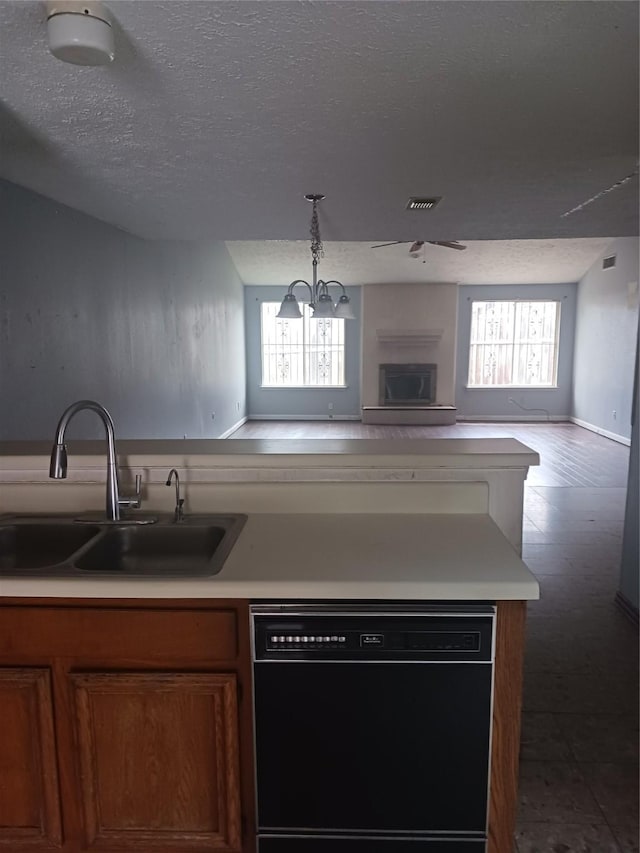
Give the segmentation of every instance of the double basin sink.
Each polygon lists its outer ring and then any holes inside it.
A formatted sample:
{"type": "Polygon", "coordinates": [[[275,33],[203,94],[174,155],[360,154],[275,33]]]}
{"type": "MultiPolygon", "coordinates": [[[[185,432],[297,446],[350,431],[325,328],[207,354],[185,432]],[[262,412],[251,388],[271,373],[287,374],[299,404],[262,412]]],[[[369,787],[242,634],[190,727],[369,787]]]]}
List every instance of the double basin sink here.
{"type": "Polygon", "coordinates": [[[172,516],[158,516],[155,523],[138,524],[130,522],[93,522],[66,516],[16,516],[0,518],[0,576],[23,577],[86,577],[90,576],[129,577],[210,577],[219,573],[246,521],[246,516],[239,514],[188,516],[183,521],[175,522],[172,516]]]}

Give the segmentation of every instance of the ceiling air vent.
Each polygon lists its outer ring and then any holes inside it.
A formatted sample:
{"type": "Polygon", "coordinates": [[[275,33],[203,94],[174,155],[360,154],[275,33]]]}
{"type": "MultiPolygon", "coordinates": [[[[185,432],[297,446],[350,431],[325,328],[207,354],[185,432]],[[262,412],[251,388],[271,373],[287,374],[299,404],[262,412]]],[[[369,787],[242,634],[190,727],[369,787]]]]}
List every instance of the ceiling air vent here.
{"type": "Polygon", "coordinates": [[[435,207],[441,199],[443,197],[410,197],[406,207],[410,210],[429,210],[435,207]]]}
{"type": "Polygon", "coordinates": [[[602,269],[604,270],[609,269],[615,267],[616,263],[616,257],[615,255],[603,259],[602,264],[602,269]]]}

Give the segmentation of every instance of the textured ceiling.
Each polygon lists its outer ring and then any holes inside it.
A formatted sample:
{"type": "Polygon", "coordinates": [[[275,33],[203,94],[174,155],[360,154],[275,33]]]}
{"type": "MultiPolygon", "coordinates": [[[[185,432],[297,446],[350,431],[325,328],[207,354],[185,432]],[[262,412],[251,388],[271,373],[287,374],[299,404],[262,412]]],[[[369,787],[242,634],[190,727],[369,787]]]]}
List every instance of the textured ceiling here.
{"type": "MultiPolygon", "coordinates": [[[[610,244],[611,240],[594,238],[573,239],[469,242],[464,252],[426,244],[417,259],[410,256],[407,245],[372,249],[371,245],[358,242],[340,242],[325,244],[325,255],[319,266],[320,277],[326,280],[337,279],[346,285],[396,283],[455,282],[461,284],[535,284],[577,282],[610,244]]],[[[226,243],[242,281],[246,284],[288,285],[293,278],[311,279],[311,264],[309,243],[284,241],[242,241],[226,243]]]]}
{"type": "Polygon", "coordinates": [[[323,237],[333,241],[412,239],[478,240],[629,235],[638,231],[637,177],[566,218],[562,215],[636,170],[638,151],[638,4],[633,2],[495,2],[488,0],[349,1],[197,0],[107,2],[116,19],[116,60],[110,67],[84,68],[59,62],[47,52],[44,4],[32,0],[0,1],[0,175],[139,235],[154,238],[248,240],[305,239],[309,212],[303,193],[323,191],[323,237]],[[406,199],[413,194],[442,195],[444,200],[433,212],[406,212],[406,199]]]}

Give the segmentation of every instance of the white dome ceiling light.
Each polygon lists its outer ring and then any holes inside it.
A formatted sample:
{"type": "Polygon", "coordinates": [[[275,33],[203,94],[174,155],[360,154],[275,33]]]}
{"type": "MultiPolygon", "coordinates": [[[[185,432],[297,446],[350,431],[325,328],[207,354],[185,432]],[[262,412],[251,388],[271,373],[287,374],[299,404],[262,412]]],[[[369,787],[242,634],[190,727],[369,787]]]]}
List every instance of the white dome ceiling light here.
{"type": "Polygon", "coordinates": [[[47,14],[47,30],[49,49],[54,56],[62,61],[78,65],[91,66],[105,65],[113,61],[115,54],[114,37],[111,18],[107,10],[99,0],[49,0],[46,4],[47,14]]]}

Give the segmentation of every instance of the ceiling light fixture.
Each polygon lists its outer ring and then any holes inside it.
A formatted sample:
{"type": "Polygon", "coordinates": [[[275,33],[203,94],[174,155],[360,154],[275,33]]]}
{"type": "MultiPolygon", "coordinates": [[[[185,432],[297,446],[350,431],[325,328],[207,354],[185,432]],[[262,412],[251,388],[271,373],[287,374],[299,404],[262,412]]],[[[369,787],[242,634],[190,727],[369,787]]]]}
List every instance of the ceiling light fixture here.
{"type": "Polygon", "coordinates": [[[91,66],[105,65],[113,61],[115,55],[114,36],[109,13],[99,0],[48,0],[46,5],[47,15],[47,29],[49,48],[52,54],[62,61],[78,65],[91,66]]]}
{"type": "Polygon", "coordinates": [[[312,257],[312,283],[299,279],[295,280],[289,285],[287,293],[284,297],[277,317],[283,319],[296,319],[302,316],[298,302],[293,292],[296,285],[303,284],[310,290],[310,305],[313,310],[313,318],[325,318],[356,319],[344,286],[341,282],[334,280],[324,281],[317,278],[317,270],[320,257],[324,255],[323,246],[320,234],[317,205],[325,196],[321,194],[308,194],[304,196],[313,206],[310,229],[311,240],[310,249],[312,257]],[[338,285],[342,290],[342,294],[335,306],[328,289],[329,285],[338,285]]]}

